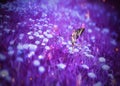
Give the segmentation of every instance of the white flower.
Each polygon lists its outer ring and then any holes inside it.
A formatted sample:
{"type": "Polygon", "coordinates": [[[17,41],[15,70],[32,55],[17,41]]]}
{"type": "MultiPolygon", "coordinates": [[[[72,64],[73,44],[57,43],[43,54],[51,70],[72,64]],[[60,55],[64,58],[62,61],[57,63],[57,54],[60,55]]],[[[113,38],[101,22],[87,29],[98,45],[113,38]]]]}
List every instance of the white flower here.
{"type": "Polygon", "coordinates": [[[29,44],[29,49],[35,51],[37,49],[37,45],[31,44],[29,44]]]}
{"type": "Polygon", "coordinates": [[[91,78],[96,78],[96,76],[93,72],[89,72],[91,73],[88,73],[88,76],[91,78]]]}
{"type": "Polygon", "coordinates": [[[40,44],[40,41],[37,40],[36,42],[35,40],[35,44],[40,44]]]}
{"type": "Polygon", "coordinates": [[[54,36],[51,34],[47,34],[47,36],[46,34],[47,38],[52,38],[54,36]]]}
{"type": "Polygon", "coordinates": [[[33,62],[34,66],[39,66],[40,64],[39,60],[34,60],[33,62]]]}
{"type": "Polygon", "coordinates": [[[57,67],[63,69],[67,68],[66,67],[66,65],[62,63],[57,64],[57,67]]]}
{"type": "Polygon", "coordinates": [[[41,66],[38,68],[39,72],[43,73],[45,70],[46,69],[42,66],[41,66]]]}
{"type": "Polygon", "coordinates": [[[92,86],[103,86],[101,82],[100,81],[96,83],[92,86]]]}
{"type": "Polygon", "coordinates": [[[23,49],[28,49],[29,48],[29,44],[23,44],[22,47],[23,45],[23,49]]]}
{"type": "Polygon", "coordinates": [[[102,67],[103,70],[109,70],[111,68],[107,65],[105,63],[102,67]]]}
{"type": "Polygon", "coordinates": [[[39,37],[39,33],[37,32],[36,32],[33,34],[37,37],[39,37]]]}
{"type": "Polygon", "coordinates": [[[23,62],[23,58],[19,57],[18,58],[17,56],[16,61],[21,62],[23,62]]]}
{"type": "Polygon", "coordinates": [[[67,44],[72,45],[72,42],[70,41],[67,42],[69,43],[67,44]]]}
{"type": "Polygon", "coordinates": [[[99,60],[101,62],[105,62],[107,60],[103,57],[100,57],[99,60]]]}
{"type": "Polygon", "coordinates": [[[45,45],[44,41],[41,45],[45,45]]]}
{"type": "Polygon", "coordinates": [[[29,39],[34,39],[34,37],[33,36],[29,36],[29,39]]]}
{"type": "Polygon", "coordinates": [[[0,53],[0,60],[5,60],[6,58],[6,56],[0,53]]]}
{"type": "Polygon", "coordinates": [[[43,42],[47,43],[49,41],[47,40],[49,39],[45,38],[44,37],[43,42]]]}
{"type": "Polygon", "coordinates": [[[109,42],[113,45],[117,45],[117,44],[116,40],[113,39],[109,42]]]}
{"type": "Polygon", "coordinates": [[[86,69],[90,69],[89,68],[86,64],[83,64],[82,67],[86,69]]]}
{"type": "Polygon", "coordinates": [[[25,36],[24,35],[22,32],[19,36],[19,39],[21,39],[25,36]]]}
{"type": "Polygon", "coordinates": [[[0,76],[3,77],[7,77],[9,75],[8,71],[4,69],[5,70],[1,70],[0,72],[0,76]]]}
{"type": "Polygon", "coordinates": [[[9,50],[8,53],[9,55],[13,55],[14,54],[14,50],[9,50]]]}
{"type": "Polygon", "coordinates": [[[40,59],[44,59],[44,56],[40,55],[37,57],[40,59]]]}
{"type": "Polygon", "coordinates": [[[32,31],[31,31],[26,34],[30,35],[32,34],[32,31]]]}
{"type": "Polygon", "coordinates": [[[18,51],[19,50],[22,50],[23,49],[23,45],[19,43],[17,46],[18,51]]]}
{"type": "Polygon", "coordinates": [[[103,34],[105,34],[109,33],[109,29],[108,28],[104,28],[102,31],[103,34]]]}
{"type": "Polygon", "coordinates": [[[75,47],[74,52],[78,52],[80,51],[76,48],[75,47]]]}
{"type": "Polygon", "coordinates": [[[88,33],[92,33],[92,30],[90,29],[88,29],[88,33]]]}
{"type": "Polygon", "coordinates": [[[44,38],[44,36],[42,35],[37,36],[40,38],[44,38]]]}
{"type": "Polygon", "coordinates": [[[49,46],[45,46],[46,51],[47,50],[50,50],[50,47],[49,46]]]}
{"type": "Polygon", "coordinates": [[[31,51],[28,55],[29,58],[33,56],[35,53],[36,52],[31,51]]]}

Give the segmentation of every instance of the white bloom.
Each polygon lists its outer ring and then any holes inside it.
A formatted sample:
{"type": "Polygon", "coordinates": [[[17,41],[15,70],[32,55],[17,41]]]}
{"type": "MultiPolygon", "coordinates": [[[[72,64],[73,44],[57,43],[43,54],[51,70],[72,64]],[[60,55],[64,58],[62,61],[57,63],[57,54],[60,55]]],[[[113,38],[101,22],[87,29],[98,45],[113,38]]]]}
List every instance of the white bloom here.
{"type": "Polygon", "coordinates": [[[40,38],[44,38],[44,36],[42,35],[37,36],[40,38]]]}
{"type": "Polygon", "coordinates": [[[109,29],[108,28],[104,28],[102,31],[103,34],[105,34],[109,33],[109,29]]]}
{"type": "Polygon", "coordinates": [[[24,44],[22,45],[24,49],[28,49],[29,48],[29,44],[24,44]]]}
{"type": "Polygon", "coordinates": [[[32,31],[31,31],[26,34],[30,35],[32,34],[32,31]]]}
{"type": "Polygon", "coordinates": [[[44,41],[41,45],[45,45],[44,41]]]}
{"type": "Polygon", "coordinates": [[[46,51],[47,50],[50,50],[50,47],[49,46],[45,46],[46,51]]]}
{"type": "Polygon", "coordinates": [[[35,44],[40,44],[40,41],[37,40],[36,42],[35,40],[35,44]]]}
{"type": "Polygon", "coordinates": [[[41,66],[38,68],[39,72],[43,73],[45,70],[46,69],[42,66],[41,66]]]}
{"type": "Polygon", "coordinates": [[[88,33],[92,33],[92,30],[90,29],[88,29],[88,33]]]}
{"type": "Polygon", "coordinates": [[[17,56],[16,61],[21,62],[23,62],[23,58],[19,57],[18,58],[17,56]]]}
{"type": "Polygon", "coordinates": [[[28,55],[29,58],[33,56],[35,53],[36,52],[31,51],[28,55]]]}
{"type": "Polygon", "coordinates": [[[0,60],[5,60],[6,58],[6,56],[0,53],[0,60]]]}
{"type": "Polygon", "coordinates": [[[93,72],[89,72],[91,73],[88,73],[88,76],[91,78],[96,78],[96,76],[93,72]]]}
{"type": "Polygon", "coordinates": [[[29,49],[35,51],[37,49],[37,45],[31,44],[29,44],[29,49]]]}
{"type": "Polygon", "coordinates": [[[0,36],[2,36],[2,33],[0,33],[0,36]]]}
{"type": "Polygon", "coordinates": [[[46,34],[47,38],[52,38],[54,36],[51,34],[47,34],[47,36],[46,34]]]}
{"type": "Polygon", "coordinates": [[[21,39],[25,36],[24,35],[22,32],[19,36],[19,39],[21,39]]]}
{"type": "Polygon", "coordinates": [[[66,65],[62,63],[57,64],[57,67],[63,69],[67,68],[66,67],[66,65]]]}
{"type": "Polygon", "coordinates": [[[49,39],[45,38],[44,37],[43,42],[47,43],[49,41],[47,40],[49,39]]]}
{"type": "Polygon", "coordinates": [[[10,43],[10,45],[14,44],[14,40],[11,40],[10,43]]]}
{"type": "Polygon", "coordinates": [[[17,46],[18,51],[19,50],[22,50],[23,49],[23,45],[19,43],[17,46]]]}
{"type": "Polygon", "coordinates": [[[9,50],[8,53],[9,55],[13,55],[14,54],[14,50],[9,50]]]}
{"type": "Polygon", "coordinates": [[[109,70],[111,68],[107,65],[105,63],[102,67],[103,70],[109,70]]]}
{"type": "Polygon", "coordinates": [[[33,36],[29,36],[29,39],[34,39],[34,37],[33,36]]]}
{"type": "Polygon", "coordinates": [[[44,59],[44,56],[43,55],[39,55],[38,58],[40,59],[44,59]]]}
{"type": "Polygon", "coordinates": [[[99,60],[99,62],[106,62],[106,59],[104,57],[100,57],[99,60]]]}
{"type": "Polygon", "coordinates": [[[96,83],[92,86],[103,86],[101,82],[100,81],[96,83]]]}
{"type": "Polygon", "coordinates": [[[117,45],[117,44],[116,40],[113,39],[109,42],[113,45],[117,45]]]}
{"type": "Polygon", "coordinates": [[[33,34],[37,37],[39,37],[39,33],[37,32],[36,32],[33,34]]]}
{"type": "Polygon", "coordinates": [[[33,62],[34,66],[39,66],[40,64],[39,60],[34,60],[33,62]]]}
{"type": "Polygon", "coordinates": [[[72,42],[70,41],[67,42],[69,43],[67,44],[72,45],[72,42]]]}
{"type": "Polygon", "coordinates": [[[86,69],[90,69],[89,68],[86,64],[83,64],[82,67],[86,69]]]}
{"type": "Polygon", "coordinates": [[[0,72],[0,76],[3,77],[7,77],[9,75],[8,71],[4,69],[5,70],[1,70],[0,72]]]}
{"type": "Polygon", "coordinates": [[[76,48],[75,47],[74,52],[78,52],[80,51],[76,48]]]}
{"type": "Polygon", "coordinates": [[[87,57],[94,58],[94,56],[86,52],[84,52],[85,56],[87,57]]]}

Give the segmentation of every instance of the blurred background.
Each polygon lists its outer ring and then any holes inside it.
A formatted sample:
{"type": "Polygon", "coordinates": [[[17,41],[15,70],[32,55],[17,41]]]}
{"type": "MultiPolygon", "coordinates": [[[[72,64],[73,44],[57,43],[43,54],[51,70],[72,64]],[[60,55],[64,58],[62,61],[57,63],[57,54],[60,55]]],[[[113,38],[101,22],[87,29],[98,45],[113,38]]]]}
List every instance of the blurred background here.
{"type": "Polygon", "coordinates": [[[59,0],[4,0],[0,0],[0,86],[120,86],[120,33],[120,10],[119,0],[59,0]],[[77,40],[74,46],[72,46],[71,39],[72,34],[75,29],[81,28],[84,23],[85,30],[81,36],[77,40]]]}

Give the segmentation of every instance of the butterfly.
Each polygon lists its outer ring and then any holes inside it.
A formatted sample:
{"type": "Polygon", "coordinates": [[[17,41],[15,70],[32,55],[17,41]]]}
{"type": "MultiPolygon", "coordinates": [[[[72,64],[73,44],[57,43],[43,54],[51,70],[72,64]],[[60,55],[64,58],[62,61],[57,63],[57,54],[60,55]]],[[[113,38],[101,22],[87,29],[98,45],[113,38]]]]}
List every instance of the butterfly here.
{"type": "Polygon", "coordinates": [[[80,35],[81,36],[82,35],[85,29],[86,28],[81,28],[77,29],[72,32],[71,41],[73,46],[74,46],[76,42],[80,35]]]}

